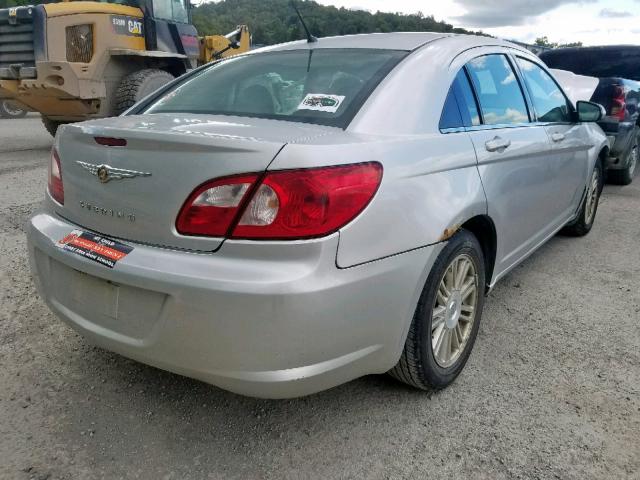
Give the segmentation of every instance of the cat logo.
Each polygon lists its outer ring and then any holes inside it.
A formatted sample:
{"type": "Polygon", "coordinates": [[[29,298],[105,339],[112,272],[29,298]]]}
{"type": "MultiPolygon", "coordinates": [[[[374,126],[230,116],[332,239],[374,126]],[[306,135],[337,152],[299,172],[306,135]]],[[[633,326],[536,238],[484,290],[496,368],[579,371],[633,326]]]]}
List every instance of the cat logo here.
{"type": "Polygon", "coordinates": [[[9,9],[9,17],[16,17],[17,15],[17,7],[13,7],[9,9]]]}
{"type": "Polygon", "coordinates": [[[128,20],[128,29],[129,33],[136,35],[141,35],[142,33],[142,22],[132,20],[128,20]]]}

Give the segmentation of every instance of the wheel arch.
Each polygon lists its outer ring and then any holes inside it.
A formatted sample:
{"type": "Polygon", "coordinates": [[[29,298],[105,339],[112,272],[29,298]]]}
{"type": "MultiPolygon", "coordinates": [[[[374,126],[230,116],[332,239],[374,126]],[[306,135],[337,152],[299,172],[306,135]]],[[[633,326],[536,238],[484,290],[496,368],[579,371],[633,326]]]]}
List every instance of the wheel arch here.
{"type": "Polygon", "coordinates": [[[610,152],[610,147],[605,144],[601,148],[598,154],[597,160],[601,166],[602,175],[601,186],[600,185],[601,191],[607,179],[607,160],[609,156],[610,152]]]}
{"type": "Polygon", "coordinates": [[[477,239],[481,246],[485,262],[485,287],[487,292],[492,279],[496,260],[497,248],[497,234],[495,225],[492,219],[487,215],[477,215],[464,222],[460,227],[472,233],[477,239]]]}

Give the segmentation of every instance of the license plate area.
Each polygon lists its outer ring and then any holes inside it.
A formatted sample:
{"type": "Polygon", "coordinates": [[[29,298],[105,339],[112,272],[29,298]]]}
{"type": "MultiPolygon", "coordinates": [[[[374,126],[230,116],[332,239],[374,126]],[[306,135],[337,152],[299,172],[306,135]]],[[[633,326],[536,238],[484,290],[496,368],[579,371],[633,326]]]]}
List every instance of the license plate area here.
{"type": "Polygon", "coordinates": [[[71,311],[86,322],[95,326],[90,328],[99,331],[108,330],[138,340],[148,337],[161,320],[164,306],[168,298],[167,294],[115,282],[82,272],[43,254],[36,249],[36,261],[41,278],[53,300],[71,311]]]}
{"type": "Polygon", "coordinates": [[[116,319],[118,318],[118,314],[119,286],[108,281],[99,279],[80,271],[74,270],[70,276],[71,280],[71,299],[78,304],[91,307],[97,313],[116,319]]]}

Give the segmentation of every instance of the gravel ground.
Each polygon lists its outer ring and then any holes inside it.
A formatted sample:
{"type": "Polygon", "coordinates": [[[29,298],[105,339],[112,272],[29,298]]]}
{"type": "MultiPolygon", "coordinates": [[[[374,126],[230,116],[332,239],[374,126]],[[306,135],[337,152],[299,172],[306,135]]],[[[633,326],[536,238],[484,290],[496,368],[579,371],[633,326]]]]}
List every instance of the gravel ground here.
{"type": "Polygon", "coordinates": [[[592,234],[580,239],[556,237],[500,283],[489,296],[475,349],[464,372],[450,389],[431,395],[411,390],[385,376],[369,376],[319,394],[288,401],[267,401],[241,397],[202,383],[148,367],[89,345],[52,315],[36,294],[28,272],[23,225],[43,196],[50,139],[36,118],[0,122],[0,479],[135,478],[153,479],[312,478],[443,478],[504,479],[517,478],[604,479],[640,478],[640,223],[640,179],[628,187],[607,186],[592,234]]]}

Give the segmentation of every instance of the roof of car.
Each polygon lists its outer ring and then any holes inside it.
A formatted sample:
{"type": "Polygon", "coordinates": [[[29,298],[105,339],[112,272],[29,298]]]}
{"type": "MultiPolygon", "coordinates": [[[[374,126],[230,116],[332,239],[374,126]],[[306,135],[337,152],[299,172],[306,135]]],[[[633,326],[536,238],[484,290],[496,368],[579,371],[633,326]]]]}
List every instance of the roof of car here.
{"type": "Polygon", "coordinates": [[[522,49],[516,45],[496,38],[474,35],[463,35],[448,33],[424,32],[396,32],[394,33],[380,33],[362,34],[328,37],[319,38],[317,42],[309,43],[305,40],[302,40],[280,44],[260,49],[260,51],[270,51],[300,49],[343,48],[361,48],[402,50],[411,51],[431,42],[447,38],[455,38],[457,44],[466,44],[470,47],[485,45],[499,45],[522,49]]]}
{"type": "Polygon", "coordinates": [[[558,48],[541,53],[540,58],[548,65],[553,68],[568,70],[578,74],[602,78],[623,78],[640,81],[640,46],[634,45],[607,45],[605,46],[577,47],[558,48]]]}

